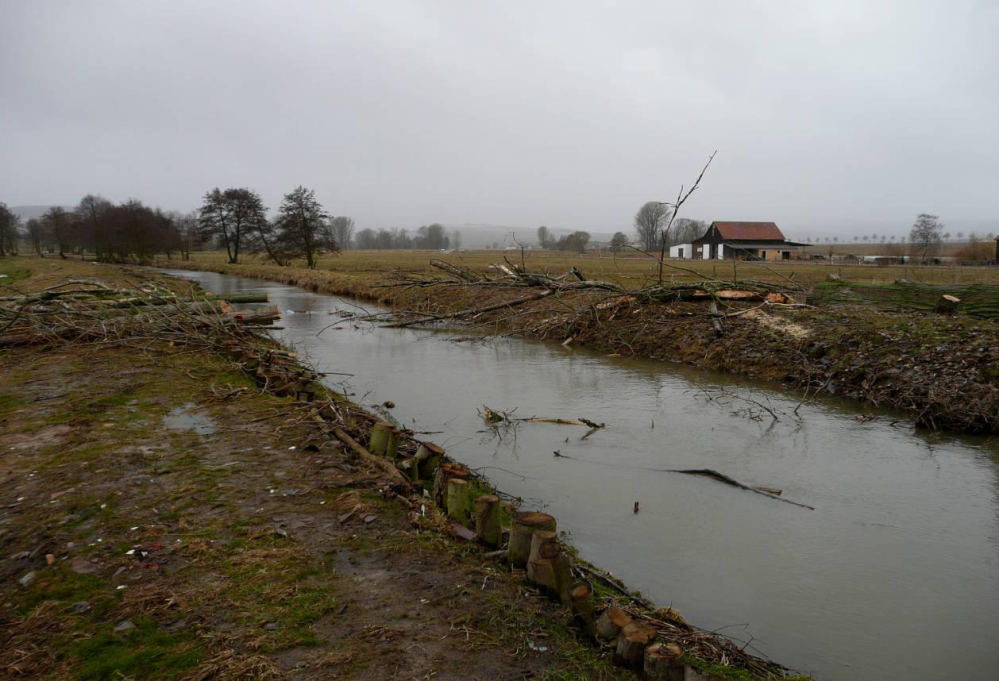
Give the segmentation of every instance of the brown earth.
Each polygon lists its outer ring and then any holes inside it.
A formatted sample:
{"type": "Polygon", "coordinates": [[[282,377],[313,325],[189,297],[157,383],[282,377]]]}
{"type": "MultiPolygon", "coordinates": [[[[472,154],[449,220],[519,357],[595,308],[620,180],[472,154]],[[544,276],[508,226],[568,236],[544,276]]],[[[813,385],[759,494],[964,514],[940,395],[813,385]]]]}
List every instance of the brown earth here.
{"type": "MultiPolygon", "coordinates": [[[[483,550],[445,535],[433,510],[415,521],[398,501],[386,497],[377,472],[360,467],[337,443],[317,438],[305,404],[263,393],[236,366],[219,357],[151,341],[141,347],[94,343],[19,347],[0,351],[0,670],[2,678],[91,679],[134,678],[346,678],[373,679],[634,678],[610,665],[608,654],[577,638],[566,611],[539,597],[519,576],[481,557],[483,550]]],[[[33,266],[38,273],[13,284],[21,291],[38,290],[62,277],[96,272],[56,261],[33,266]]],[[[102,267],[101,279],[144,277],[102,267]]]]}

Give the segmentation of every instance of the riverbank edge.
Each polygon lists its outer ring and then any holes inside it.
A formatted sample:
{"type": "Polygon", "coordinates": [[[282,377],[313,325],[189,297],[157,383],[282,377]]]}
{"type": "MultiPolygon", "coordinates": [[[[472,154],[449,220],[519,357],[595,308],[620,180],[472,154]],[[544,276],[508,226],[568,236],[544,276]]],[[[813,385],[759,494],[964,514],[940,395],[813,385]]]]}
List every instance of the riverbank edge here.
{"type": "MultiPolygon", "coordinates": [[[[259,342],[272,349],[265,354],[276,361],[261,362],[259,356],[248,358],[240,356],[239,349],[223,343],[217,350],[220,356],[242,367],[243,372],[264,392],[279,397],[285,397],[296,403],[311,403],[312,420],[321,438],[336,439],[347,445],[345,449],[365,450],[363,443],[370,440],[371,428],[382,419],[323,386],[317,379],[312,369],[302,364],[293,354],[276,342],[261,335],[259,342]],[[353,438],[330,436],[330,426],[349,430],[353,438]]],[[[649,603],[608,574],[580,559],[568,546],[577,562],[586,566],[596,579],[592,583],[599,602],[598,610],[617,606],[647,620],[661,619],[663,624],[681,630],[700,631],[688,625],[673,610],[654,611],[649,603]]],[[[474,548],[475,544],[459,538],[445,512],[426,498],[414,493],[419,488],[408,488],[398,483],[392,475],[384,479],[384,490],[392,490],[389,496],[410,512],[412,522],[427,530],[434,530],[449,542],[474,548]],[[423,505],[433,508],[426,520],[416,511],[423,505]]],[[[747,679],[754,678],[788,678],[785,669],[765,662],[772,674],[751,674],[738,667],[728,666],[689,655],[683,659],[687,664],[708,674],[705,678],[747,679]]],[[[402,429],[400,447],[415,453],[422,443],[410,432],[402,429]]],[[[484,480],[472,472],[471,477],[478,492],[484,494],[497,492],[484,480]]],[[[101,265],[126,271],[134,277],[151,278],[148,270],[101,265]]],[[[372,466],[374,455],[361,451],[360,464],[372,466]]],[[[388,460],[384,458],[382,464],[374,463],[374,469],[385,471],[388,460]]],[[[495,556],[491,559],[483,557],[484,564],[495,564],[495,556]]],[[[711,634],[720,644],[725,640],[711,634]]],[[[610,654],[605,647],[600,647],[606,656],[610,654]]],[[[445,456],[444,462],[455,463],[445,456]]],[[[809,678],[796,675],[797,680],[809,678]]]]}
{"type": "MultiPolygon", "coordinates": [[[[717,333],[698,304],[640,305],[621,297],[601,304],[593,294],[578,293],[529,302],[518,307],[516,315],[504,316],[504,309],[477,316],[476,326],[539,340],[587,347],[595,351],[674,362],[772,382],[810,394],[820,393],[849,398],[873,407],[885,407],[905,413],[919,426],[934,430],[999,435],[999,323],[933,314],[888,312],[864,306],[841,305],[746,314],[724,319],[724,333],[717,333]]],[[[466,286],[430,287],[400,285],[381,272],[371,278],[331,271],[252,264],[230,264],[160,260],[156,266],[236,275],[296,286],[318,293],[351,297],[389,307],[403,315],[410,313],[445,315],[495,302],[511,301],[523,295],[523,289],[486,289],[466,286]]]]}

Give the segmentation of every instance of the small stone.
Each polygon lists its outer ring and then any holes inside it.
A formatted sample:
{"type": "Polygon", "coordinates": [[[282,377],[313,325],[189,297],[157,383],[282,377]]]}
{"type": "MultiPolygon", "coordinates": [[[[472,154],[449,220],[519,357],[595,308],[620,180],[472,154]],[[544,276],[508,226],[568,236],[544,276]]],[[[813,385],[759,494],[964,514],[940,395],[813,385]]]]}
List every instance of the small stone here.
{"type": "Polygon", "coordinates": [[[115,632],[126,632],[131,630],[135,628],[135,625],[131,621],[126,619],[119,623],[114,629],[115,632]]]}
{"type": "Polygon", "coordinates": [[[368,515],[363,519],[365,524],[369,524],[373,522],[377,519],[377,516],[373,515],[368,515]]]}
{"type": "Polygon", "coordinates": [[[72,570],[78,574],[92,574],[98,572],[100,568],[96,565],[87,559],[82,557],[72,559],[70,566],[72,570]]]}
{"type": "Polygon", "coordinates": [[[36,573],[34,571],[30,571],[20,578],[19,582],[21,586],[26,588],[31,585],[34,581],[36,577],[36,573]]]}
{"type": "Polygon", "coordinates": [[[91,610],[91,606],[88,601],[79,601],[73,604],[73,611],[77,614],[83,614],[91,610]]]}
{"type": "Polygon", "coordinates": [[[271,631],[277,630],[279,628],[277,624],[275,623],[268,623],[264,625],[264,629],[271,631]]]}
{"type": "Polygon", "coordinates": [[[66,544],[66,548],[67,550],[71,550],[75,548],[76,546],[75,542],[67,542],[66,544]]]}

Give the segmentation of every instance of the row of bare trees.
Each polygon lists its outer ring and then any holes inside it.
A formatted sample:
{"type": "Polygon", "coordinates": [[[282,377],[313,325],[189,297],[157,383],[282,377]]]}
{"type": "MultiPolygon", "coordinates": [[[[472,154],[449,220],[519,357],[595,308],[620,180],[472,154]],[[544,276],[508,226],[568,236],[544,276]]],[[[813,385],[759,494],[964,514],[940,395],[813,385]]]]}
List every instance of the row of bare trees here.
{"type": "Polygon", "coordinates": [[[100,260],[114,262],[138,261],[147,263],[156,253],[182,253],[186,258],[197,233],[197,222],[194,216],[153,209],[134,199],[117,205],[98,195],[86,195],[74,210],[67,210],[60,206],[53,206],[38,218],[30,218],[22,227],[20,218],[4,204],[0,204],[0,255],[17,252],[19,240],[25,239],[32,250],[40,255],[49,252],[65,257],[69,254],[93,253],[100,260]]]}
{"type": "Polygon", "coordinates": [[[149,262],[155,255],[179,253],[186,260],[191,251],[212,240],[227,252],[230,264],[238,262],[242,253],[261,253],[278,264],[285,265],[295,259],[302,258],[313,269],[322,253],[339,253],[341,245],[353,239],[354,221],[347,217],[331,217],[316,199],[314,191],[301,186],[284,195],[275,220],[268,220],[267,209],[258,193],[248,188],[213,189],[205,194],[199,210],[188,214],[152,208],[135,199],[116,204],[99,195],[87,194],[72,211],[55,205],[40,217],[27,220],[23,227],[20,217],[0,202],[0,256],[15,252],[23,239],[37,254],[54,253],[59,255],[93,253],[98,260],[110,262],[149,262]]]}

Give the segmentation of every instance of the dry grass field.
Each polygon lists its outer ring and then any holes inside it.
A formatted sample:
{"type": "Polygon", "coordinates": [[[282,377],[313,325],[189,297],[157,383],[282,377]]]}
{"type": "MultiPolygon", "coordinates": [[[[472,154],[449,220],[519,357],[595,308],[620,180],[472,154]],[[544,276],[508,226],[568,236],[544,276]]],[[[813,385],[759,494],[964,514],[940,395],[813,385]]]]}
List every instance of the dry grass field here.
{"type": "MultiPolygon", "coordinates": [[[[786,277],[807,286],[827,278],[828,274],[834,273],[847,280],[868,283],[890,283],[899,279],[922,283],[947,284],[999,283],[999,267],[975,267],[954,265],[934,266],[891,266],[826,264],[815,262],[772,264],[746,262],[669,260],[666,275],[680,282],[709,277],[729,280],[733,278],[780,282],[786,277]]],[[[383,278],[395,271],[428,274],[437,272],[429,263],[435,258],[466,267],[475,272],[488,273],[491,263],[502,263],[504,257],[519,264],[521,255],[519,251],[478,250],[455,253],[439,253],[432,251],[371,251],[349,250],[338,256],[326,256],[320,259],[318,269],[367,278],[383,278]]],[[[637,254],[615,255],[604,251],[582,255],[548,251],[526,251],[523,262],[531,270],[560,273],[576,266],[587,278],[617,281],[629,287],[638,287],[654,281],[656,276],[656,262],[637,254]]],[[[220,252],[203,252],[192,254],[194,260],[216,264],[226,263],[225,254],[220,252]]],[[[261,259],[243,258],[246,263],[267,264],[261,259]]]]}

